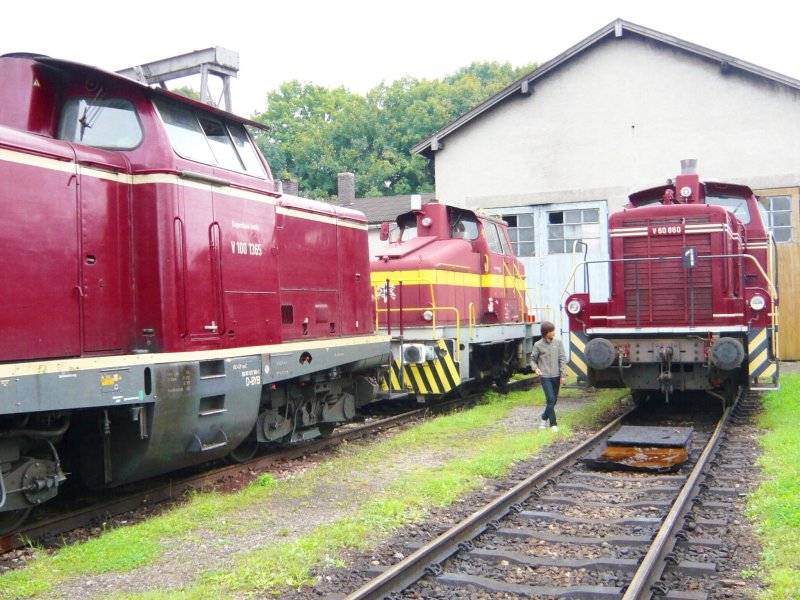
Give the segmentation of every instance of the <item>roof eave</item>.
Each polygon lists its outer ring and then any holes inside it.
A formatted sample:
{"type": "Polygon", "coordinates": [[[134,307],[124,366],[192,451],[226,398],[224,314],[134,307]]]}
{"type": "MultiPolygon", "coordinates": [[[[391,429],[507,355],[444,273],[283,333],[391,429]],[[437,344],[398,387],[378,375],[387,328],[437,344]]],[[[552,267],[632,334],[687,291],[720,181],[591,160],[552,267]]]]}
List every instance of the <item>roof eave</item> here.
{"type": "Polygon", "coordinates": [[[531,94],[533,89],[533,83],[565,62],[609,35],[622,38],[626,31],[684,50],[720,63],[723,69],[736,69],[760,77],[768,79],[800,91],[800,81],[787,76],[736,58],[621,19],[617,19],[549,61],[525,75],[485,101],[410,148],[410,154],[422,154],[429,158],[439,149],[444,147],[443,139],[454,131],[493,107],[515,93],[531,94]]]}

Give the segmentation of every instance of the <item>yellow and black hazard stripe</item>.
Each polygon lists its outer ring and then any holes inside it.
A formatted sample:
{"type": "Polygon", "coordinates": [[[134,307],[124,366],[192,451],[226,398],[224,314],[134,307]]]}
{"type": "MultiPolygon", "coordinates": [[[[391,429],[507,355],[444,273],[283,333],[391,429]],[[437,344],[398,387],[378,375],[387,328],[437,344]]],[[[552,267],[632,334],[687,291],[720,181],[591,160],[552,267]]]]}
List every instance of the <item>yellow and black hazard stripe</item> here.
{"type": "Polygon", "coordinates": [[[402,365],[400,360],[394,361],[388,374],[380,383],[384,392],[408,392],[417,396],[442,395],[459,386],[461,382],[459,370],[445,341],[439,339],[436,343],[438,347],[437,357],[431,360],[427,360],[423,363],[411,363],[402,365]]]}
{"type": "Polygon", "coordinates": [[[585,348],[588,341],[588,336],[579,330],[578,332],[570,332],[570,359],[567,365],[566,369],[568,377],[576,377],[579,382],[583,383],[587,382],[588,372],[585,357],[585,348]]]}
{"type": "Polygon", "coordinates": [[[763,385],[765,379],[767,384],[777,385],[778,375],[778,370],[777,361],[772,357],[771,346],[771,334],[768,328],[751,328],[748,337],[749,380],[752,385],[763,385]]]}

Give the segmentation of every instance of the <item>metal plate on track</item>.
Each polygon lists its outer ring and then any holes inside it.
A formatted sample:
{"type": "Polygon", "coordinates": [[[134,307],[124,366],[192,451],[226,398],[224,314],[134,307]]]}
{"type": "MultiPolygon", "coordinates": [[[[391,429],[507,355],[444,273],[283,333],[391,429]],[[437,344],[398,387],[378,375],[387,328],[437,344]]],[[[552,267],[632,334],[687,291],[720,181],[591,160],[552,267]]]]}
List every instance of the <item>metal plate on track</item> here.
{"type": "Polygon", "coordinates": [[[629,446],[675,448],[687,448],[691,439],[693,428],[689,427],[666,427],[644,426],[623,426],[607,439],[607,446],[629,446]]]}

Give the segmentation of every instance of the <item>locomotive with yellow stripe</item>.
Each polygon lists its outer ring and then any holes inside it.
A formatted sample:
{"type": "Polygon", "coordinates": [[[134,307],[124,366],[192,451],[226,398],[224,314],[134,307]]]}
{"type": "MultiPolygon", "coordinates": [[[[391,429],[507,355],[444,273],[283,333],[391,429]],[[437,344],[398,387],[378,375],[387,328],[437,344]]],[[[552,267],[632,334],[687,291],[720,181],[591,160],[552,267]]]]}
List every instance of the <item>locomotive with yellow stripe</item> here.
{"type": "Polygon", "coordinates": [[[366,221],[362,213],[282,194],[246,127],[262,125],[184,97],[85,65],[36,55],[19,54],[0,57],[0,198],[3,220],[0,231],[3,283],[0,299],[0,531],[13,529],[32,508],[54,497],[68,473],[93,487],[114,486],[225,456],[243,460],[261,444],[296,441],[326,433],[379,395],[378,379],[389,367],[390,336],[375,334],[366,221]]]}
{"type": "Polygon", "coordinates": [[[673,183],[631,194],[629,208],[609,216],[610,260],[578,263],[574,271],[602,268],[608,271],[612,285],[608,301],[593,301],[588,291],[568,295],[564,305],[569,316],[570,374],[592,386],[624,385],[640,395],[657,393],[667,398],[675,390],[706,390],[728,402],[740,387],[771,389],[778,387],[777,326],[778,303],[776,253],[762,205],[747,186],[700,180],[696,172],[696,161],[682,161],[682,172],[673,183]]]}
{"type": "MultiPolygon", "coordinates": [[[[477,212],[432,201],[398,217],[392,241],[379,250],[371,265],[372,284],[375,290],[376,325],[380,332],[392,336],[392,369],[381,382],[382,389],[389,394],[410,393],[420,401],[440,397],[468,382],[507,382],[511,373],[528,368],[533,338],[532,325],[527,318],[524,268],[511,249],[504,221],[477,212]]],[[[388,222],[382,228],[382,238],[387,242],[391,234],[388,222]]]]}

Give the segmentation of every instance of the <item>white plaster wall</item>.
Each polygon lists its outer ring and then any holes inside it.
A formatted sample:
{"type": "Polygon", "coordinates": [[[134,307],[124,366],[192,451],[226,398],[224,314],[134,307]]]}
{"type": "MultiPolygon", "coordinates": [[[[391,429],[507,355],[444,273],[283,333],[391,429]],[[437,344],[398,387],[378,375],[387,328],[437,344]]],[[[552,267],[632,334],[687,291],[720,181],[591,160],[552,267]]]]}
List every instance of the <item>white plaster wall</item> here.
{"type": "Polygon", "coordinates": [[[444,148],[435,154],[436,192],[440,201],[474,207],[497,207],[588,200],[608,200],[610,212],[621,207],[633,191],[658,185],[679,173],[681,158],[697,158],[700,178],[746,183],[754,188],[800,185],[800,92],[734,70],[724,75],[717,64],[628,33],[620,39],[607,39],[558,67],[555,72],[535,82],[532,96],[513,96],[444,139],[444,148]]]}

